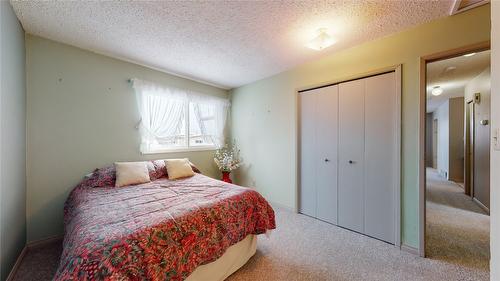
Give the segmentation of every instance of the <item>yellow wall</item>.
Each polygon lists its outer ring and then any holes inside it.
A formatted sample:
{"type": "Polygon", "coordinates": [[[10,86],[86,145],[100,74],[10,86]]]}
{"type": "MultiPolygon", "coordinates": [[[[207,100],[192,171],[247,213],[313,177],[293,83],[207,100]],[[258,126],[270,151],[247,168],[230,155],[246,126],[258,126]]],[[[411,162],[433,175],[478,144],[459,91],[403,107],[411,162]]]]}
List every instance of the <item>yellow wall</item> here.
{"type": "Polygon", "coordinates": [[[418,247],[418,139],[419,117],[419,65],[421,56],[447,50],[490,39],[490,4],[468,12],[434,21],[394,35],[359,45],[355,47],[329,55],[321,59],[301,65],[293,69],[236,89],[232,91],[232,135],[240,146],[245,165],[236,174],[238,184],[253,186],[271,201],[292,208],[296,208],[296,178],[297,152],[296,131],[297,107],[296,90],[312,85],[317,85],[340,80],[382,68],[399,64],[403,64],[402,122],[402,243],[412,247],[418,247]]]}

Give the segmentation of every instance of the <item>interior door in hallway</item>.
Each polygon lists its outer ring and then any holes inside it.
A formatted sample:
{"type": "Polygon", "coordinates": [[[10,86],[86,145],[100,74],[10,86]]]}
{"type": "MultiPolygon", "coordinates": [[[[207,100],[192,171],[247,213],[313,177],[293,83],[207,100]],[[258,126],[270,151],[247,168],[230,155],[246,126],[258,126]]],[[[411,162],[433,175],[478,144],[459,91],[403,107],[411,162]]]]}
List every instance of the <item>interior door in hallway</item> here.
{"type": "Polygon", "coordinates": [[[464,192],[466,195],[473,196],[474,174],[473,172],[474,168],[474,105],[473,101],[469,101],[466,105],[465,120],[465,163],[464,167],[465,171],[464,176],[464,192]]]}
{"type": "Polygon", "coordinates": [[[483,90],[480,91],[480,102],[474,102],[474,161],[473,192],[474,198],[483,209],[489,213],[490,205],[490,147],[491,143],[490,134],[491,127],[490,120],[490,97],[489,79],[483,90]]]}
{"type": "Polygon", "coordinates": [[[438,148],[438,121],[437,119],[433,119],[432,124],[432,156],[433,158],[432,163],[433,161],[432,166],[433,168],[437,169],[438,148]]]}

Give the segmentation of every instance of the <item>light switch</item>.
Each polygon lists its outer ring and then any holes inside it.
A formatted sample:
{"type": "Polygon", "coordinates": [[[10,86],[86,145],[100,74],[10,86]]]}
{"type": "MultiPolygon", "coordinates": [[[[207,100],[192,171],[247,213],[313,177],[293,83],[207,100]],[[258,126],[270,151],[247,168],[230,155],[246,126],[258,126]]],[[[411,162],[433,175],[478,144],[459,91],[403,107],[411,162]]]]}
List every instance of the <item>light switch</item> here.
{"type": "Polygon", "coordinates": [[[493,134],[493,144],[494,150],[499,151],[500,151],[500,128],[495,128],[493,134]]]}

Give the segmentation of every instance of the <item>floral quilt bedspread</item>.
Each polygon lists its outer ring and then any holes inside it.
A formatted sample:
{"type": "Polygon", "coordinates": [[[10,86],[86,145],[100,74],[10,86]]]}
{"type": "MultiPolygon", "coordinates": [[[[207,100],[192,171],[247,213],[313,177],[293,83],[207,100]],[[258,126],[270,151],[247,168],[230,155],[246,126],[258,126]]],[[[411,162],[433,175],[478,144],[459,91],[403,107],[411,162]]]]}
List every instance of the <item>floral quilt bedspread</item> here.
{"type": "Polygon", "coordinates": [[[227,248],[243,239],[250,234],[260,234],[275,228],[274,210],[261,195],[253,190],[215,180],[199,174],[190,178],[174,181],[162,178],[146,184],[118,188],[77,186],[70,195],[65,206],[65,228],[64,247],[59,267],[53,280],[184,280],[199,266],[213,261],[222,256],[227,248]]]}

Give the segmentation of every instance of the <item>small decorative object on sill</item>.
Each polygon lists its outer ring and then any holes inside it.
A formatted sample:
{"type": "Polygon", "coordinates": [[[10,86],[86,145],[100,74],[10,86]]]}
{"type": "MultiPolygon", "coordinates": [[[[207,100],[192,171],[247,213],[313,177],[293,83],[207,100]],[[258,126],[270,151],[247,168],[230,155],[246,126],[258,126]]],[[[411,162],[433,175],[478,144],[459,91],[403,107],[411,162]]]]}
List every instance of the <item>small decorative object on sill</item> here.
{"type": "Polygon", "coordinates": [[[229,183],[233,183],[230,177],[230,172],[236,169],[239,168],[242,162],[239,156],[240,151],[237,147],[234,141],[232,145],[227,144],[223,147],[216,150],[214,157],[214,160],[222,174],[222,180],[229,183]]]}

